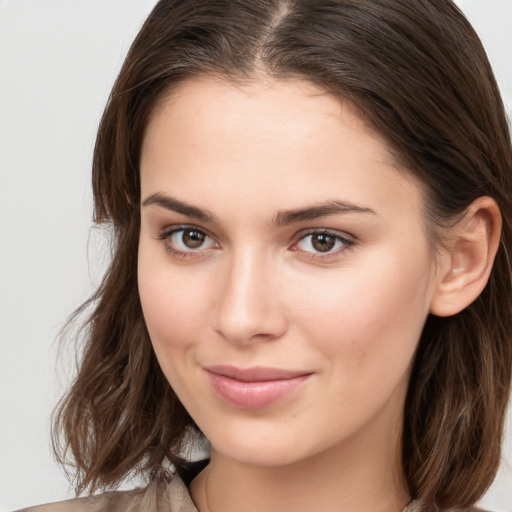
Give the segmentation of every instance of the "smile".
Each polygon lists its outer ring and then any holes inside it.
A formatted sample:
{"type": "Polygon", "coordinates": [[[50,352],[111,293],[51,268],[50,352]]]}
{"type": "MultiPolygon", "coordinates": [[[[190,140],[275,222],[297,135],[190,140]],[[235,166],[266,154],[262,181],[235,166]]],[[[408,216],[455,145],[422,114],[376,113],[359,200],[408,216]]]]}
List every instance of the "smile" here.
{"type": "Polygon", "coordinates": [[[230,366],[213,366],[204,368],[210,380],[214,392],[225,402],[237,408],[246,409],[259,409],[270,405],[285,397],[297,389],[313,374],[265,367],[257,367],[246,369],[241,369],[230,366]]]}

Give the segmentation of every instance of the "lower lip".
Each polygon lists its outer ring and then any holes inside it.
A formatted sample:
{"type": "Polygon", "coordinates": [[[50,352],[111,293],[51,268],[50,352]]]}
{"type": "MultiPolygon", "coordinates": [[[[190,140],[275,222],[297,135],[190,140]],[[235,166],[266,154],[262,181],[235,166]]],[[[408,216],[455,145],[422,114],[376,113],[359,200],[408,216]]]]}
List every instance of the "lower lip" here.
{"type": "Polygon", "coordinates": [[[249,382],[241,381],[222,375],[210,372],[207,372],[211,382],[214,391],[225,402],[235,407],[245,409],[259,409],[270,405],[287,396],[300,387],[311,375],[309,374],[299,376],[292,378],[249,382]]]}

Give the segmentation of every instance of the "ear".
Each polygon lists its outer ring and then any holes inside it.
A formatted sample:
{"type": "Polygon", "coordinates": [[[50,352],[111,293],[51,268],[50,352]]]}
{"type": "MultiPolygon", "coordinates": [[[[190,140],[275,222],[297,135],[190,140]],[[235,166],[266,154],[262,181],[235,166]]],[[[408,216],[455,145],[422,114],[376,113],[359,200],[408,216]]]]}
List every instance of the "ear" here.
{"type": "Polygon", "coordinates": [[[502,220],[499,208],[494,199],[486,196],[477,199],[469,206],[463,218],[454,226],[448,230],[448,247],[442,249],[442,254],[439,259],[437,267],[436,286],[431,304],[430,312],[435,315],[444,317],[454,315],[461,311],[469,305],[480,295],[487,283],[499,245],[502,220]]]}

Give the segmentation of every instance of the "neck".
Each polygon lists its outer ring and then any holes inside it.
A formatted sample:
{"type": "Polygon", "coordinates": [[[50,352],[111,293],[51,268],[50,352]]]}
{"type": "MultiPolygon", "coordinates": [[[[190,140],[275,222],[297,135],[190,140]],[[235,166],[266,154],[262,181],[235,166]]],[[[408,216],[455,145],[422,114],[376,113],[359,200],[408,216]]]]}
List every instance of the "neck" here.
{"type": "Polygon", "coordinates": [[[326,512],[359,512],[363,510],[370,512],[399,512],[410,499],[402,469],[400,439],[398,435],[391,443],[389,435],[383,438],[379,435],[374,437],[358,432],[357,439],[347,440],[341,445],[292,464],[268,467],[247,464],[232,459],[213,450],[210,464],[192,483],[191,492],[200,512],[260,512],[264,510],[268,512],[304,512],[314,510],[326,512]]]}

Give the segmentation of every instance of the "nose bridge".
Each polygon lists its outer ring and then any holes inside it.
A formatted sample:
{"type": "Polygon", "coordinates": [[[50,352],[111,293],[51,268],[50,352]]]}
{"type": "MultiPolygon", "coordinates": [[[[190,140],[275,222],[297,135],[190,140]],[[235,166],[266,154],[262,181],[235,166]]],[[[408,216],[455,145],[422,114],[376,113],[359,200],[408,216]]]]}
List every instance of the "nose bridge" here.
{"type": "Polygon", "coordinates": [[[256,339],[273,339],[281,335],[285,327],[285,320],[277,305],[278,298],[273,285],[273,275],[276,270],[273,266],[262,254],[262,250],[257,247],[253,246],[234,251],[226,261],[226,265],[219,277],[222,281],[217,299],[215,326],[216,330],[225,338],[232,343],[244,343],[256,339]]]}

